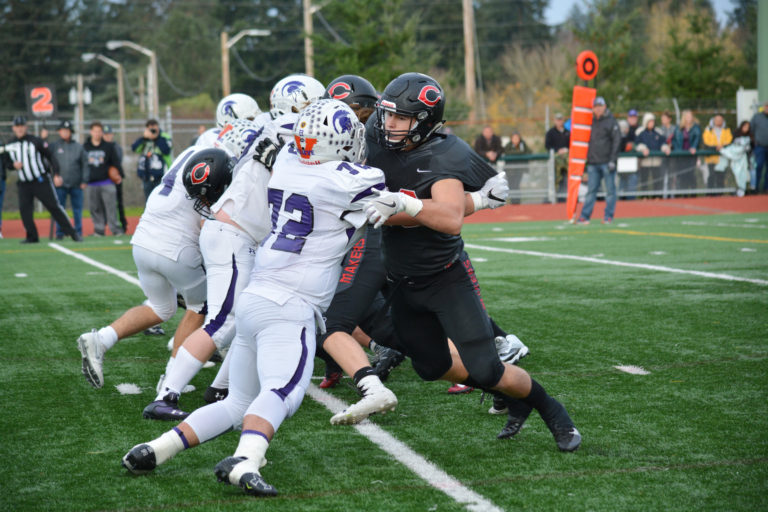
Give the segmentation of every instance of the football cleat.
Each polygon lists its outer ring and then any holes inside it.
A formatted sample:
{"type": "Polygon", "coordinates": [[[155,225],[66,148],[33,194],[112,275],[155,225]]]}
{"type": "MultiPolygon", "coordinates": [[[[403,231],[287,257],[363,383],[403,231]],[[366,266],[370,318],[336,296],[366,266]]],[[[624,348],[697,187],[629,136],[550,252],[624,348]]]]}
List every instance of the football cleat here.
{"type": "Polygon", "coordinates": [[[493,406],[488,410],[489,414],[496,415],[506,414],[508,410],[507,405],[503,398],[494,395],[493,402],[493,406]]]}
{"type": "Polygon", "coordinates": [[[521,342],[518,337],[512,334],[510,334],[505,337],[500,336],[495,338],[495,341],[497,352],[502,362],[511,364],[515,364],[529,353],[528,347],[521,342]]]}
{"type": "Polygon", "coordinates": [[[324,377],[324,378],[318,386],[323,389],[333,388],[338,384],[342,377],[342,373],[338,372],[333,372],[328,375],[324,377]]]}
{"type": "Polygon", "coordinates": [[[533,408],[523,401],[501,395],[494,397],[494,405],[496,405],[496,400],[499,399],[504,403],[508,417],[508,421],[497,436],[498,439],[507,439],[513,437],[520,431],[533,408]]]}
{"type": "Polygon", "coordinates": [[[219,482],[223,482],[241,487],[247,494],[255,496],[276,496],[278,493],[276,489],[265,481],[258,471],[259,465],[245,457],[233,457],[231,456],[224,459],[217,464],[214,470],[219,482]],[[244,466],[235,471],[235,467],[242,464],[244,466]]]}
{"type": "Polygon", "coordinates": [[[368,376],[361,379],[358,388],[363,396],[363,398],[332,417],[330,421],[333,425],[355,424],[365,419],[372,414],[377,413],[383,413],[394,410],[398,402],[397,398],[394,393],[383,385],[377,377],[373,376],[368,376]]]}
{"type": "Polygon", "coordinates": [[[461,394],[473,392],[474,388],[460,383],[455,383],[454,385],[448,388],[447,392],[450,394],[461,394]]]}
{"type": "Polygon", "coordinates": [[[378,357],[374,369],[376,373],[382,382],[386,381],[392,370],[398,366],[404,361],[405,357],[403,354],[396,350],[377,344],[374,349],[378,357]]]}
{"type": "Polygon", "coordinates": [[[178,404],[179,394],[171,392],[164,396],[162,400],[156,400],[149,404],[143,411],[142,416],[147,419],[170,421],[177,421],[185,419],[190,413],[183,411],[178,408],[178,404]]]}
{"type": "Polygon", "coordinates": [[[545,414],[539,411],[547,426],[553,435],[559,449],[566,452],[573,452],[580,446],[582,437],[574,425],[564,406],[560,403],[553,399],[554,404],[550,411],[545,414]]]}
{"type": "Polygon", "coordinates": [[[217,388],[209,386],[204,393],[204,400],[209,404],[217,402],[222,400],[227,397],[228,393],[228,388],[217,388]]]}
{"type": "Polygon", "coordinates": [[[148,444],[140,444],[133,447],[122,459],[122,465],[130,472],[137,475],[142,475],[151,472],[157,466],[155,453],[152,447],[148,444]]]}
{"type": "Polygon", "coordinates": [[[161,325],[156,325],[145,330],[144,333],[146,335],[165,335],[165,332],[161,325]]]}
{"type": "Polygon", "coordinates": [[[89,333],[85,333],[80,336],[77,341],[79,349],[82,355],[82,372],[89,383],[96,389],[103,387],[103,358],[106,351],[105,347],[100,343],[99,338],[98,331],[94,329],[89,333]]]}

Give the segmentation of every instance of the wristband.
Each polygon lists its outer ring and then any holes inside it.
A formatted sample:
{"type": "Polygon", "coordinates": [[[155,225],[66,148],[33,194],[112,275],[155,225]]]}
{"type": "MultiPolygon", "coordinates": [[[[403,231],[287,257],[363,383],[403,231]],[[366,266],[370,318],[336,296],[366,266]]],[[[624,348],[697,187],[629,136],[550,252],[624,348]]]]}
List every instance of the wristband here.
{"type": "Polygon", "coordinates": [[[413,217],[415,217],[422,210],[423,206],[423,202],[418,199],[402,193],[403,198],[404,212],[413,217]]]}
{"type": "Polygon", "coordinates": [[[475,212],[479,211],[488,207],[487,203],[483,202],[485,198],[479,191],[468,193],[473,202],[475,212]]]}

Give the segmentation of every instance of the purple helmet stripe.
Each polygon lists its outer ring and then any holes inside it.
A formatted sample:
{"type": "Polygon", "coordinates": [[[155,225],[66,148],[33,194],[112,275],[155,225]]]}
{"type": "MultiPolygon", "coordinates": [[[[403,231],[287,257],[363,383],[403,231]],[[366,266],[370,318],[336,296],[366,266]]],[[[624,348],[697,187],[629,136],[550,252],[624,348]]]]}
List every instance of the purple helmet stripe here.
{"type": "Polygon", "coordinates": [[[222,327],[227,317],[232,310],[235,298],[235,291],[238,274],[235,256],[233,253],[232,258],[232,276],[226,296],[221,308],[215,317],[204,327],[204,331],[211,337],[222,327]]]}
{"type": "Polygon", "coordinates": [[[287,384],[282,388],[270,390],[277,394],[284,401],[287,396],[294,390],[303,375],[308,355],[308,351],[306,343],[306,328],[303,328],[300,336],[302,349],[300,359],[297,367],[293,375],[287,384]]]}

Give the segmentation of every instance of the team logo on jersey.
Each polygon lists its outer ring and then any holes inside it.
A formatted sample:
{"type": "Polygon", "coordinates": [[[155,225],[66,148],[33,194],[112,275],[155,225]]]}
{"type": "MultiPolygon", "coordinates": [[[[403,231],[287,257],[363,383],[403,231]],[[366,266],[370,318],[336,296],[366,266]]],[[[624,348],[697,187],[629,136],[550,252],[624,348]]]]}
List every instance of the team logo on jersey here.
{"type": "Polygon", "coordinates": [[[347,112],[342,110],[334,112],[332,123],[335,130],[338,134],[348,133],[352,130],[353,124],[351,119],[347,112]]]}
{"type": "Polygon", "coordinates": [[[313,153],[313,148],[317,141],[317,138],[304,138],[294,135],[294,137],[296,144],[296,148],[299,154],[299,157],[305,160],[309,160],[313,153]]]}
{"type": "Polygon", "coordinates": [[[430,107],[435,106],[442,98],[440,93],[440,89],[432,85],[427,85],[422,88],[418,96],[418,100],[430,107]]]}
{"type": "Polygon", "coordinates": [[[352,92],[352,89],[350,85],[344,82],[339,82],[334,84],[331,90],[330,95],[333,99],[342,100],[350,96],[352,92]]]}
{"type": "Polygon", "coordinates": [[[190,175],[190,180],[194,185],[200,184],[206,181],[210,173],[210,166],[205,162],[200,162],[192,168],[190,175]]]}
{"type": "Polygon", "coordinates": [[[400,188],[399,191],[400,192],[405,194],[409,196],[414,198],[418,198],[415,191],[410,189],[400,188]]]}

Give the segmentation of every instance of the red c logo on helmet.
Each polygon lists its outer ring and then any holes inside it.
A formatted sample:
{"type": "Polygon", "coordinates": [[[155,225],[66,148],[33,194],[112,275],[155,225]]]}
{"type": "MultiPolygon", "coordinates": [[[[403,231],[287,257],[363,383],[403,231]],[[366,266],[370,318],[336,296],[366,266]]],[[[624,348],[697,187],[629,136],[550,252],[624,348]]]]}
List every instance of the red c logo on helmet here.
{"type": "Polygon", "coordinates": [[[348,97],[352,93],[352,89],[350,85],[344,82],[338,82],[331,87],[331,92],[330,96],[334,99],[341,100],[348,97]]]}
{"type": "Polygon", "coordinates": [[[440,94],[440,90],[436,87],[432,85],[427,85],[422,88],[418,96],[418,100],[430,107],[434,106],[442,99],[440,94]],[[434,99],[429,99],[428,93],[433,92],[434,99]]]}
{"type": "Polygon", "coordinates": [[[210,166],[205,162],[201,162],[194,166],[190,174],[190,179],[192,183],[196,185],[205,182],[208,177],[210,173],[210,166]]]}

